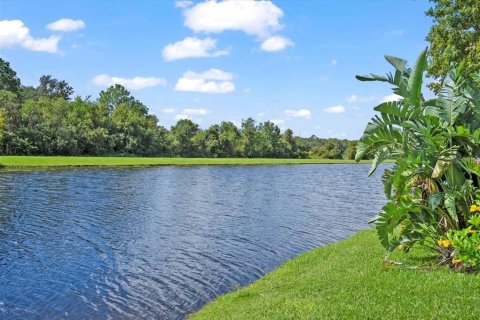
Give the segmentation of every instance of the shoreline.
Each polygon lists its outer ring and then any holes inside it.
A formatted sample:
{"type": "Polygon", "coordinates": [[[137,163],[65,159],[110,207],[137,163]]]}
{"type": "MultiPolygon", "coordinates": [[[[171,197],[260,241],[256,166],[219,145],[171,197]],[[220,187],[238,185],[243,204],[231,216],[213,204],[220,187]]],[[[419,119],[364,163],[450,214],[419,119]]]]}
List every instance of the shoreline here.
{"type": "Polygon", "coordinates": [[[354,160],[332,159],[289,159],[267,158],[169,158],[123,157],[81,157],[59,156],[0,156],[0,169],[25,169],[48,168],[60,168],[101,167],[137,167],[160,166],[187,166],[210,165],[219,165],[223,166],[234,165],[283,165],[318,164],[369,164],[372,160],[363,160],[358,163],[354,160]]]}
{"type": "Polygon", "coordinates": [[[308,251],[286,262],[282,265],[249,285],[218,297],[205,305],[199,310],[189,315],[189,319],[381,319],[386,317],[390,319],[476,319],[477,307],[480,300],[480,275],[453,272],[446,267],[438,265],[435,256],[420,247],[414,248],[407,254],[396,252],[388,258],[396,263],[385,263],[383,259],[384,251],[378,241],[375,230],[369,229],[357,233],[344,240],[308,251]]]}

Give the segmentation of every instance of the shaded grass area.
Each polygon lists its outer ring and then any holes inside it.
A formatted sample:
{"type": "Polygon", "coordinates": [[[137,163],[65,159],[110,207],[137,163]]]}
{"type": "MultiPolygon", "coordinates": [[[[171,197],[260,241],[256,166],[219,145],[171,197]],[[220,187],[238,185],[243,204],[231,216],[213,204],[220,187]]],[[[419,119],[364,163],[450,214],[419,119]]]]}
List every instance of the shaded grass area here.
{"type": "Polygon", "coordinates": [[[244,288],[219,297],[197,313],[192,315],[190,319],[479,319],[480,311],[480,275],[453,272],[444,267],[437,266],[435,257],[420,248],[415,248],[407,254],[397,252],[389,258],[404,263],[400,265],[388,265],[383,263],[383,250],[379,243],[373,230],[368,230],[359,233],[348,239],[328,246],[315,249],[289,261],[263,278],[244,288]],[[424,267],[415,268],[416,264],[424,267]]]}
{"type": "MultiPolygon", "coordinates": [[[[0,167],[7,168],[38,167],[57,167],[80,166],[144,166],[167,165],[263,165],[286,164],[353,164],[354,160],[305,159],[271,159],[229,158],[156,158],[134,157],[58,157],[36,156],[0,156],[0,167]]],[[[362,161],[362,163],[371,163],[368,161],[362,161]]]]}

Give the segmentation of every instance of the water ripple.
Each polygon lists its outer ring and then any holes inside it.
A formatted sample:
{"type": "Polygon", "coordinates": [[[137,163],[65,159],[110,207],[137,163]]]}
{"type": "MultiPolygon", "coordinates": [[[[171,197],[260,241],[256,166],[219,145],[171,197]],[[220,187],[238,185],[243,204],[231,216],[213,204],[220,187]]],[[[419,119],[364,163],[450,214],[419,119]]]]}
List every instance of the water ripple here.
{"type": "Polygon", "coordinates": [[[122,169],[88,169],[30,172],[0,172],[0,319],[159,319],[181,319],[218,295],[248,284],[299,253],[343,238],[367,226],[367,222],[380,208],[384,201],[379,177],[367,178],[368,165],[305,165],[298,166],[198,167],[169,167],[122,169]]]}

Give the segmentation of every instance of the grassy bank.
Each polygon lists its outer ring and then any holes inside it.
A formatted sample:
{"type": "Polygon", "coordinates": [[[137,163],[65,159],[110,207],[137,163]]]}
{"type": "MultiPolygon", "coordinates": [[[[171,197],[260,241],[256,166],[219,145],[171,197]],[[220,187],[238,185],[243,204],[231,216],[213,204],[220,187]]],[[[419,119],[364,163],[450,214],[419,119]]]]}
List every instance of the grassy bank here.
{"type": "Polygon", "coordinates": [[[0,156],[0,167],[7,168],[40,167],[57,167],[80,166],[145,166],[168,165],[263,165],[286,164],[341,164],[356,163],[352,160],[339,160],[317,159],[258,159],[236,158],[153,158],[131,157],[61,157],[29,156],[0,156]]]}
{"type": "Polygon", "coordinates": [[[480,300],[480,275],[476,275],[452,272],[444,267],[435,266],[435,258],[418,248],[407,255],[399,253],[390,258],[404,262],[401,266],[382,264],[383,250],[380,246],[373,230],[361,232],[346,240],[332,245],[316,249],[288,262],[263,278],[249,286],[220,297],[192,316],[191,319],[478,319],[480,300]],[[413,268],[414,265],[431,266],[426,268],[413,268]]]}

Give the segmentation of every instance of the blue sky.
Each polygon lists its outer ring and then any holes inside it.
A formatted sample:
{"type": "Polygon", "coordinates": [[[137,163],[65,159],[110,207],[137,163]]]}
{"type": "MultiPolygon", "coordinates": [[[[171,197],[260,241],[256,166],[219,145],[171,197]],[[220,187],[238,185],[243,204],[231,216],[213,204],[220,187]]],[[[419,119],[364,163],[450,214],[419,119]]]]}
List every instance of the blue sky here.
{"type": "Polygon", "coordinates": [[[373,113],[372,107],[392,94],[387,85],[357,82],[355,75],[373,72],[383,74],[391,69],[383,58],[384,54],[399,56],[413,62],[426,45],[425,38],[432,21],[423,14],[431,4],[426,0],[414,0],[272,1],[94,1],[0,1],[0,56],[10,62],[25,85],[36,85],[41,75],[49,74],[72,85],[77,95],[95,97],[111,83],[122,83],[157,116],[160,124],[169,127],[178,119],[187,117],[205,127],[226,119],[238,123],[249,116],[259,121],[274,120],[282,129],[291,128],[296,135],[358,139],[373,113]]]}

